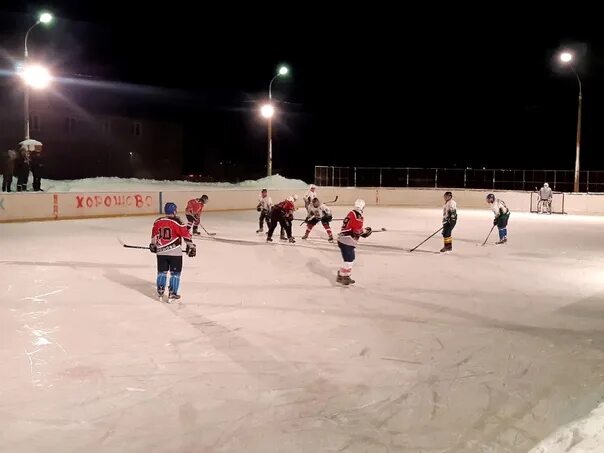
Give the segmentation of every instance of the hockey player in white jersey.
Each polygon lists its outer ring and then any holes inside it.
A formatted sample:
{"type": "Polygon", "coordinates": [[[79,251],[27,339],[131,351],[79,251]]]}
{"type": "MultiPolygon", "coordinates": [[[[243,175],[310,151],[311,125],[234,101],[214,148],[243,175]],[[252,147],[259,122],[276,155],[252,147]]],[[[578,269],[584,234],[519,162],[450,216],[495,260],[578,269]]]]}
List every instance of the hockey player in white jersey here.
{"type": "Polygon", "coordinates": [[[537,213],[542,213],[546,212],[551,215],[552,195],[552,190],[546,181],[543,186],[539,191],[539,199],[537,209],[537,213]]]}
{"type": "Polygon", "coordinates": [[[503,200],[497,199],[495,198],[494,194],[488,194],[486,198],[487,202],[491,205],[491,208],[495,215],[493,223],[495,225],[498,227],[500,241],[496,244],[503,244],[507,243],[507,226],[510,214],[510,212],[503,200]]]}
{"type": "Polygon", "coordinates": [[[328,235],[328,241],[333,242],[334,238],[330,227],[330,223],[333,218],[330,208],[319,200],[318,198],[314,198],[308,208],[308,215],[306,219],[307,228],[305,233],[302,237],[302,239],[307,239],[311,231],[317,223],[321,222],[328,235]]]}
{"type": "Polygon", "coordinates": [[[263,225],[265,221],[269,229],[270,227],[270,212],[273,206],[272,199],[268,195],[267,189],[262,189],[258,199],[257,211],[260,213],[259,220],[259,228],[255,233],[263,233],[263,225]]]}
{"type": "Polygon", "coordinates": [[[304,196],[303,198],[304,202],[306,208],[310,215],[310,208],[314,199],[318,197],[316,185],[312,184],[307,192],[304,196]]]}
{"type": "Polygon", "coordinates": [[[452,192],[448,191],[444,193],[444,200],[442,225],[443,225],[442,233],[444,241],[444,247],[439,251],[444,253],[452,251],[452,231],[456,224],[457,220],[457,208],[455,200],[454,202],[452,192]]]}

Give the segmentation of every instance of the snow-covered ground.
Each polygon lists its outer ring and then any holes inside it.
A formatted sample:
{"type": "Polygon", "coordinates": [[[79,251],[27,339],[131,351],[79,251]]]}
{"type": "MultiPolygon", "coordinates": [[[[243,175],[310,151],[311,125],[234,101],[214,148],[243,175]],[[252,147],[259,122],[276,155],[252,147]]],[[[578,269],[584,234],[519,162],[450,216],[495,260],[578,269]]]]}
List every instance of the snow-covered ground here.
{"type": "MultiPolygon", "coordinates": [[[[250,180],[235,184],[227,183],[199,183],[184,181],[173,181],[109,177],[103,177],[74,180],[42,180],[42,190],[49,192],[90,192],[140,191],[195,190],[200,188],[215,189],[256,189],[267,188],[272,189],[285,188],[307,188],[308,184],[300,180],[286,178],[279,175],[274,175],[256,180],[250,180]]],[[[30,176],[29,187],[31,188],[33,180],[30,176]]]]}
{"type": "MultiPolygon", "coordinates": [[[[585,416],[598,405],[604,390],[604,266],[603,217],[547,216],[512,213],[508,246],[480,246],[492,224],[490,211],[461,211],[452,255],[435,254],[443,240],[437,236],[413,254],[406,251],[440,226],[440,209],[367,208],[366,224],[389,231],[372,235],[359,246],[354,271],[355,287],[341,288],[334,281],[340,258],[336,245],[327,243],[320,224],[307,242],[268,245],[256,234],[256,212],[205,213],[202,224],[218,236],[198,238],[198,257],[186,258],[181,287],[182,303],[167,305],[154,299],[155,257],[147,251],[123,249],[116,240],[147,245],[153,218],[120,218],[2,225],[0,271],[0,451],[239,452],[253,453],[314,452],[526,452],[562,425],[585,416]]],[[[343,208],[335,208],[336,217],[346,214],[343,208]]]]}

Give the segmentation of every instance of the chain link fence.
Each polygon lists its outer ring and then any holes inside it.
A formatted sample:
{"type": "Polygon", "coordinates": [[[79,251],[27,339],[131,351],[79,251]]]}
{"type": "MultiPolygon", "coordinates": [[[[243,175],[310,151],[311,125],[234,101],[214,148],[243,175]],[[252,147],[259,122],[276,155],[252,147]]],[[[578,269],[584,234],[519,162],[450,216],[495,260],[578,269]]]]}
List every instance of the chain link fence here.
{"type": "MultiPolygon", "coordinates": [[[[537,190],[547,181],[553,190],[563,192],[572,192],[574,183],[574,170],[532,170],[425,168],[351,167],[323,166],[315,166],[315,172],[314,183],[319,186],[360,187],[406,187],[459,188],[503,190],[523,190],[530,191],[537,190]]],[[[580,176],[580,192],[604,192],[604,171],[581,171],[580,176]]]]}

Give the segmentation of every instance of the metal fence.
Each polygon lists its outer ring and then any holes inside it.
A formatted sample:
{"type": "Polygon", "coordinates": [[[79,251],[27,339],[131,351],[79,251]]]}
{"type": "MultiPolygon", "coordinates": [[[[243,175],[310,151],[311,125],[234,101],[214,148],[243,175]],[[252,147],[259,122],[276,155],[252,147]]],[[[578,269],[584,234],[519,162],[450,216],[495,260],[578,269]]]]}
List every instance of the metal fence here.
{"type": "MultiPolygon", "coordinates": [[[[524,190],[531,191],[539,188],[547,181],[553,190],[572,193],[574,182],[574,170],[524,170],[502,169],[462,169],[440,168],[415,168],[357,167],[315,166],[315,172],[314,183],[319,186],[374,187],[406,187],[459,188],[503,190],[524,190]]],[[[604,171],[581,171],[580,176],[580,192],[604,192],[604,171]]]]}

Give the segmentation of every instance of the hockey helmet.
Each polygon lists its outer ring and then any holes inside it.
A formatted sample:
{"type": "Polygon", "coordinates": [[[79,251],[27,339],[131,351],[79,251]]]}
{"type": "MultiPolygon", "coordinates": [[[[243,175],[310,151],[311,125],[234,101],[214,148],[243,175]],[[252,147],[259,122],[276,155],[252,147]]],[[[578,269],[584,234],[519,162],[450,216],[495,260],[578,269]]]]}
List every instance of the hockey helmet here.
{"type": "Polygon", "coordinates": [[[199,199],[203,204],[204,202],[204,204],[208,202],[209,198],[206,194],[202,195],[199,199]]]}
{"type": "Polygon", "coordinates": [[[175,215],[177,211],[177,207],[175,203],[171,202],[167,202],[164,207],[164,211],[166,215],[175,215]]]}
{"type": "Polygon", "coordinates": [[[362,213],[366,204],[364,200],[360,199],[357,199],[354,203],[354,210],[362,213]]]}
{"type": "Polygon", "coordinates": [[[444,193],[444,198],[447,199],[452,199],[453,197],[453,195],[451,191],[448,191],[444,193]]]}
{"type": "Polygon", "coordinates": [[[494,203],[495,199],[495,198],[494,194],[490,193],[492,194],[488,194],[486,198],[487,202],[492,203],[494,203]]]}
{"type": "Polygon", "coordinates": [[[310,190],[313,191],[315,191],[317,187],[316,185],[312,184],[310,186],[310,190]]]}
{"type": "Polygon", "coordinates": [[[286,201],[293,203],[295,202],[295,200],[293,196],[290,196],[286,198],[286,201]]]}
{"type": "Polygon", "coordinates": [[[312,201],[312,205],[316,208],[319,208],[317,207],[321,206],[321,204],[320,200],[318,198],[314,198],[312,201]]]}
{"type": "Polygon", "coordinates": [[[293,197],[292,196],[294,202],[298,200],[298,198],[299,198],[297,194],[294,194],[293,197]]]}
{"type": "Polygon", "coordinates": [[[549,189],[549,185],[546,181],[543,186],[543,187],[547,189],[548,187],[549,189]]]}

